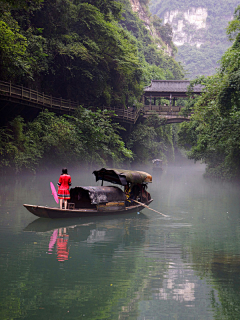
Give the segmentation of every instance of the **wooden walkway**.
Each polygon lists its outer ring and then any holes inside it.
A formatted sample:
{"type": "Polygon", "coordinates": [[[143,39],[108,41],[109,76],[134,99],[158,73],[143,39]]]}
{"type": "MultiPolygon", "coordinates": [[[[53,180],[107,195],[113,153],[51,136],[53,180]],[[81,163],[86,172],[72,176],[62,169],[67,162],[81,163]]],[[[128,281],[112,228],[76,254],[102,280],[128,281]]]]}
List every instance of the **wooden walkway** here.
{"type": "MultiPolygon", "coordinates": [[[[70,100],[65,100],[60,98],[56,98],[52,97],[31,89],[25,88],[22,86],[14,85],[10,82],[6,82],[0,81],[0,100],[4,101],[8,101],[26,106],[27,107],[32,107],[40,109],[46,108],[60,114],[73,114],[78,107],[78,103],[70,100]]],[[[160,118],[166,119],[166,123],[175,123],[189,120],[189,118],[185,118],[179,115],[179,111],[181,110],[181,107],[170,107],[150,105],[146,105],[141,109],[134,110],[133,108],[128,109],[118,108],[114,108],[104,107],[104,109],[114,111],[114,115],[113,117],[125,122],[135,124],[138,119],[140,115],[147,117],[153,113],[157,113],[160,118]]]]}
{"type": "Polygon", "coordinates": [[[0,94],[1,100],[6,100],[21,104],[23,104],[38,108],[46,108],[58,110],[61,110],[67,113],[72,112],[77,108],[78,104],[70,100],[65,100],[60,98],[56,98],[52,97],[31,89],[25,88],[23,86],[13,85],[9,82],[0,81],[0,94]]]}

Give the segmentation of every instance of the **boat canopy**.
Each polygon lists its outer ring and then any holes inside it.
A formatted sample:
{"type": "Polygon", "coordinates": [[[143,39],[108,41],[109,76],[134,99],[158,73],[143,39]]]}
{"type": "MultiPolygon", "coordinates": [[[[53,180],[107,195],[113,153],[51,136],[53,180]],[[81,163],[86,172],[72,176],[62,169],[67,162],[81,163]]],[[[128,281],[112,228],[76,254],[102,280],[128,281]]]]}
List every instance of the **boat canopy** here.
{"type": "Polygon", "coordinates": [[[152,182],[152,176],[146,172],[140,171],[125,170],[121,169],[102,168],[102,169],[93,172],[96,178],[96,181],[101,180],[125,186],[129,183],[136,184],[141,184],[148,183],[152,182]]]}
{"type": "Polygon", "coordinates": [[[162,163],[162,160],[160,159],[153,159],[152,162],[155,163],[162,163]]]}
{"type": "Polygon", "coordinates": [[[71,188],[70,193],[71,197],[70,201],[74,202],[77,206],[78,208],[83,202],[85,206],[86,206],[88,202],[92,204],[92,205],[96,205],[111,202],[116,202],[125,201],[126,199],[125,193],[119,188],[114,186],[107,186],[109,187],[101,186],[87,186],[85,187],[79,187],[71,188]]]}

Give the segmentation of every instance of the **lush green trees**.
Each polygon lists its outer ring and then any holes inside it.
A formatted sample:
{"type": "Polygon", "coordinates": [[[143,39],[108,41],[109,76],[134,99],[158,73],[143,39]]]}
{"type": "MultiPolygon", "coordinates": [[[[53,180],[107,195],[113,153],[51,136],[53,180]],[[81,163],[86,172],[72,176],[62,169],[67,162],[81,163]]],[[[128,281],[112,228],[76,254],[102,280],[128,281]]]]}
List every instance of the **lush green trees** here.
{"type": "Polygon", "coordinates": [[[203,78],[199,80],[205,87],[203,94],[197,98],[194,107],[194,114],[190,122],[182,124],[180,132],[180,137],[179,141],[181,145],[190,146],[189,157],[196,160],[201,160],[207,163],[207,175],[210,176],[225,179],[230,179],[240,176],[240,26],[240,6],[235,10],[234,20],[229,24],[228,31],[229,37],[234,40],[232,47],[228,49],[221,59],[221,67],[217,74],[208,78],[203,78]]]}
{"type": "MultiPolygon", "coordinates": [[[[25,168],[35,170],[38,166],[56,162],[68,164],[80,162],[108,164],[115,164],[132,159],[133,154],[125,145],[120,136],[120,126],[111,122],[108,112],[101,111],[92,112],[87,109],[96,110],[99,106],[102,111],[104,106],[125,107],[140,104],[144,86],[149,84],[152,79],[183,79],[183,69],[173,58],[165,53],[166,44],[172,46],[170,29],[163,26],[160,19],[153,19],[157,33],[165,39],[153,37],[137,14],[132,11],[129,0],[99,0],[95,1],[73,0],[54,0],[12,1],[0,0],[0,79],[31,87],[47,94],[77,101],[88,109],[80,108],[74,117],[59,117],[49,112],[43,112],[33,122],[27,122],[18,116],[8,124],[7,128],[1,128],[0,137],[0,161],[2,167],[9,167],[19,171],[25,168]]],[[[159,122],[154,124],[143,124],[135,129],[128,144],[133,147],[136,160],[138,142],[149,146],[147,159],[139,158],[140,162],[156,156],[166,156],[167,143],[171,143],[171,131],[156,128],[162,124],[159,122]],[[141,138],[136,136],[146,130],[141,138]],[[170,142],[165,142],[166,136],[170,137],[170,142]]],[[[144,0],[140,2],[147,12],[148,1],[144,0]]]]}
{"type": "Polygon", "coordinates": [[[173,160],[174,156],[173,137],[172,126],[168,126],[164,125],[164,121],[159,118],[157,114],[153,114],[141,123],[135,126],[129,137],[127,141],[127,145],[133,152],[134,162],[139,163],[149,163],[152,159],[157,158],[163,159],[165,163],[168,160],[173,160]]]}
{"type": "Polygon", "coordinates": [[[29,2],[24,0],[20,1],[9,1],[1,0],[0,4],[0,76],[1,80],[6,80],[21,84],[26,84],[31,80],[37,80],[37,76],[42,72],[47,72],[48,67],[46,57],[47,57],[46,42],[44,38],[40,34],[42,30],[38,29],[34,30],[29,23],[29,19],[36,11],[40,9],[41,0],[36,0],[29,2]]]}
{"type": "Polygon", "coordinates": [[[11,80],[16,83],[26,85],[52,95],[77,101],[86,106],[126,106],[136,99],[140,99],[143,86],[148,84],[153,75],[159,78],[183,78],[182,68],[173,59],[160,50],[141,20],[132,11],[128,0],[111,1],[101,0],[97,1],[71,0],[37,0],[29,2],[23,0],[19,2],[0,0],[0,47],[1,67],[0,76],[2,80],[11,80]],[[125,10],[123,14],[122,6],[125,10]]]}
{"type": "MultiPolygon", "coordinates": [[[[120,22],[124,29],[129,31],[134,37],[138,48],[139,56],[143,72],[142,79],[144,86],[149,85],[151,79],[161,80],[164,79],[181,79],[185,76],[181,65],[175,61],[174,57],[170,56],[165,53],[166,45],[170,46],[173,53],[176,53],[176,48],[172,42],[172,31],[169,25],[163,25],[162,20],[155,16],[152,17],[149,12],[149,24],[152,24],[157,33],[158,37],[153,37],[137,14],[132,12],[131,6],[128,0],[119,0],[124,6],[123,18],[120,22]]],[[[148,3],[148,1],[142,1],[142,5],[148,3]]],[[[144,7],[147,15],[147,8],[144,7]]]]}
{"type": "Polygon", "coordinates": [[[24,36],[19,33],[19,27],[17,26],[14,28],[10,26],[6,23],[4,21],[0,21],[0,77],[7,79],[15,79],[20,70],[22,74],[27,73],[29,66],[28,60],[25,58],[25,54],[27,45],[27,40],[24,36]]]}
{"type": "Polygon", "coordinates": [[[127,33],[116,23],[120,16],[121,5],[113,1],[92,1],[92,3],[84,1],[58,0],[52,1],[47,0],[39,2],[23,2],[17,6],[0,0],[0,20],[1,36],[0,40],[1,69],[1,79],[10,80],[23,84],[28,84],[44,92],[78,101],[87,105],[93,104],[98,105],[124,105],[127,94],[140,95],[139,85],[141,73],[138,57],[137,49],[127,33]]]}
{"type": "Polygon", "coordinates": [[[126,148],[124,143],[119,134],[119,130],[124,130],[119,125],[112,123],[111,118],[108,111],[99,111],[93,112],[83,108],[79,108],[75,116],[58,116],[46,110],[40,113],[36,119],[26,124],[21,117],[17,117],[5,128],[1,128],[0,135],[0,166],[2,170],[9,168],[17,172],[27,169],[33,171],[40,166],[45,168],[49,168],[54,165],[76,165],[80,163],[84,163],[90,166],[93,164],[106,165],[116,165],[125,161],[129,161],[132,157],[132,152],[126,148]]]}
{"type": "Polygon", "coordinates": [[[39,116],[32,121],[27,123],[19,116],[10,122],[7,127],[1,128],[0,135],[0,169],[3,173],[7,168],[17,173],[26,170],[33,172],[42,168],[48,169],[54,166],[72,166],[84,164],[90,167],[95,165],[110,166],[119,166],[124,165],[128,166],[133,162],[137,164],[145,163],[146,164],[150,163],[152,159],[157,158],[163,159],[165,163],[174,160],[174,137],[176,134],[172,126],[168,125],[164,125],[164,121],[159,118],[156,113],[134,126],[132,131],[127,133],[123,139],[125,129],[118,124],[113,122],[109,111],[102,111],[98,110],[94,112],[80,106],[74,116],[57,116],[53,113],[46,110],[40,113],[39,116]]]}

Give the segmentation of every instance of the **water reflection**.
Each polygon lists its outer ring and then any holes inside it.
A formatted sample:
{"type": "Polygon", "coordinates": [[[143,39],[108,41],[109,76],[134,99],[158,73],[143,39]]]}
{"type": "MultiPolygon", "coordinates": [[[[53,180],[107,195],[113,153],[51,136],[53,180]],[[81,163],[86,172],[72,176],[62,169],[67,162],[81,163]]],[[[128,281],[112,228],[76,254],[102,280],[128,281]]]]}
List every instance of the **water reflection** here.
{"type": "Polygon", "coordinates": [[[53,245],[54,247],[54,239],[56,243],[57,253],[57,260],[61,262],[68,260],[69,250],[68,246],[68,242],[69,236],[66,231],[66,228],[61,228],[57,230],[54,230],[50,240],[51,249],[53,245]],[[54,233],[55,232],[57,233],[54,233]]]}
{"type": "Polygon", "coordinates": [[[138,245],[142,244],[140,240],[144,241],[144,232],[148,227],[148,219],[146,215],[142,214],[134,214],[114,215],[111,217],[101,217],[87,218],[50,220],[42,218],[37,219],[29,224],[24,230],[26,232],[46,233],[49,237],[48,250],[48,254],[55,254],[58,261],[62,262],[68,260],[69,254],[69,243],[79,243],[83,242],[92,247],[98,244],[106,244],[105,249],[109,246],[118,248],[119,245],[124,246],[131,242],[131,244],[137,243],[138,245]]]}
{"type": "MultiPolygon", "coordinates": [[[[49,175],[6,181],[1,194],[0,237],[0,277],[1,281],[0,304],[0,319],[126,319],[147,320],[230,319],[240,319],[240,220],[239,185],[223,184],[202,179],[202,168],[193,166],[185,168],[165,167],[162,176],[153,176],[153,184],[148,187],[153,199],[152,208],[170,216],[166,218],[146,209],[140,214],[108,216],[61,220],[37,219],[21,206],[25,202],[50,205],[55,202],[49,189],[49,181],[55,181],[54,176],[59,177],[59,172],[49,175]]],[[[71,172],[75,185],[95,185],[91,173],[71,172]]]]}
{"type": "Polygon", "coordinates": [[[58,229],[55,229],[53,232],[53,234],[51,236],[48,249],[48,253],[51,254],[52,254],[53,249],[57,239],[58,235],[58,229]]]}

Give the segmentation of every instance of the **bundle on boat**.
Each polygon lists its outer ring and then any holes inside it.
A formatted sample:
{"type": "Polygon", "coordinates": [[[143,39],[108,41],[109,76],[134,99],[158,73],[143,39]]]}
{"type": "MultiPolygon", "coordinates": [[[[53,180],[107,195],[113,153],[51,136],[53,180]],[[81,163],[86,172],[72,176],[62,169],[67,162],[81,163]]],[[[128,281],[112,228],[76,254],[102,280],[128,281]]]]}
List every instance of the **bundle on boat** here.
{"type": "Polygon", "coordinates": [[[102,168],[101,170],[95,171],[92,173],[96,176],[96,181],[100,180],[105,181],[125,186],[129,183],[134,184],[142,184],[151,183],[152,181],[152,176],[149,174],[145,172],[141,171],[125,170],[121,169],[110,169],[102,168]]]}

